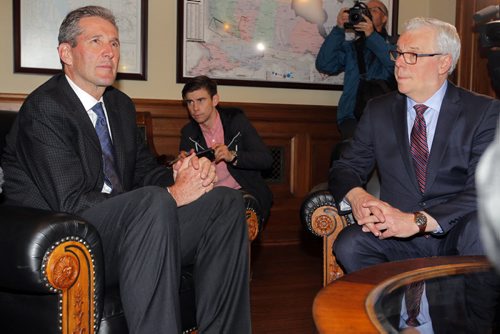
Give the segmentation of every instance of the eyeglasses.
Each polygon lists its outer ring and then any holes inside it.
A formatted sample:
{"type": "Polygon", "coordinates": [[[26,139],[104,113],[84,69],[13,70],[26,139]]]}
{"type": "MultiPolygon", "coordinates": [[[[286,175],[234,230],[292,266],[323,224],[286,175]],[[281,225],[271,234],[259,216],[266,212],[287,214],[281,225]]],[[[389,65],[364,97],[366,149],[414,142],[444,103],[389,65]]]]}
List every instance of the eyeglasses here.
{"type": "Polygon", "coordinates": [[[385,15],[387,15],[387,14],[383,8],[381,7],[372,7],[367,9],[371,12],[370,13],[376,12],[377,10],[381,12],[385,15]]]}
{"type": "Polygon", "coordinates": [[[437,53],[419,54],[411,52],[402,52],[395,50],[389,50],[390,58],[392,61],[396,61],[402,55],[405,62],[405,63],[409,65],[413,65],[417,63],[418,58],[423,57],[431,57],[439,55],[445,55],[442,53],[437,53]]]}

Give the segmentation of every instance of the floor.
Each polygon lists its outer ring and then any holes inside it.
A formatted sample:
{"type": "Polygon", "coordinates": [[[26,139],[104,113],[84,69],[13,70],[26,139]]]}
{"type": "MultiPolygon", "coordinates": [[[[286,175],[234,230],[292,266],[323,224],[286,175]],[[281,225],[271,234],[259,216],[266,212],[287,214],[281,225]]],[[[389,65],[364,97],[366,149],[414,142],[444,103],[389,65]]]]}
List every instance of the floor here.
{"type": "Polygon", "coordinates": [[[251,285],[252,325],[254,334],[283,333],[291,334],[296,333],[316,333],[312,317],[312,305],[314,297],[322,286],[322,242],[320,238],[314,238],[313,236],[305,235],[300,245],[279,245],[275,246],[254,244],[252,251],[252,278],[251,285]]]}

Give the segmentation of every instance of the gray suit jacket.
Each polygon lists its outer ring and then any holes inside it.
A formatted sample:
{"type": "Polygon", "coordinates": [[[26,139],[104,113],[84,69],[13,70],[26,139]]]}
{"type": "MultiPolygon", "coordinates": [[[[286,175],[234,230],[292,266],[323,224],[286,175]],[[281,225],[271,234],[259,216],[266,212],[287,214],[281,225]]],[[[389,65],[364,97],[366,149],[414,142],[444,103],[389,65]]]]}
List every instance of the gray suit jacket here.
{"type": "MultiPolygon", "coordinates": [[[[7,140],[5,151],[2,157],[2,164],[5,174],[5,183],[4,188],[8,203],[57,211],[77,213],[88,208],[112,195],[101,193],[103,182],[102,154],[98,137],[85,109],[65,78],[64,74],[57,74],[28,96],[22,106],[7,140]]],[[[103,95],[115,147],[117,168],[125,191],[146,185],[166,186],[173,182],[171,170],[160,167],[144,143],[137,130],[134,106],[129,96],[110,86],[103,95]]]]}
{"type": "Polygon", "coordinates": [[[472,93],[448,83],[448,87],[444,97],[429,158],[425,194],[420,193],[410,152],[406,115],[406,96],[396,92],[374,99],[369,102],[351,143],[346,149],[339,160],[335,161],[330,172],[329,187],[337,200],[344,198],[347,192],[354,187],[364,185],[370,173],[376,166],[380,180],[380,198],[403,211],[408,212],[424,210],[436,219],[445,233],[464,217],[477,212],[476,191],[474,176],[479,159],[489,143],[493,140],[500,108],[500,101],[472,93]]]}

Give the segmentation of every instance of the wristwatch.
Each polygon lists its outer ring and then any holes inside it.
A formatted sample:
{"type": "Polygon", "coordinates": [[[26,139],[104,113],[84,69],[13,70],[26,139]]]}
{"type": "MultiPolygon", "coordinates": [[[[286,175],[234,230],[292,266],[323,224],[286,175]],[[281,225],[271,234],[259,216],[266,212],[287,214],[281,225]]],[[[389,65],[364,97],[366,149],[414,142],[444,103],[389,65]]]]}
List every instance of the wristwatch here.
{"type": "Polygon", "coordinates": [[[427,224],[427,219],[426,215],[421,212],[414,212],[414,220],[415,224],[419,227],[419,233],[423,234],[425,232],[427,224]]]}
{"type": "Polygon", "coordinates": [[[230,151],[231,155],[232,153],[233,158],[229,163],[233,165],[236,165],[238,159],[238,155],[236,151],[230,151]]]}

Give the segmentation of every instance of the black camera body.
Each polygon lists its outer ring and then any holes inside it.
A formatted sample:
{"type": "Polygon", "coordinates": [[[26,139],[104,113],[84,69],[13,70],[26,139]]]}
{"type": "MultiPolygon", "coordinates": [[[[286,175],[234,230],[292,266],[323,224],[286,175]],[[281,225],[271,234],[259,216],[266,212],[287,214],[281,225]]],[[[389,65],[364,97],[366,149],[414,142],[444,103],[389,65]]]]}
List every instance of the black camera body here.
{"type": "Polygon", "coordinates": [[[476,24],[476,32],[480,33],[479,37],[480,47],[485,49],[489,49],[495,47],[500,47],[500,5],[492,5],[482,9],[474,14],[473,18],[476,24]]]}
{"type": "Polygon", "coordinates": [[[488,49],[495,47],[500,47],[500,19],[495,21],[491,21],[481,26],[477,29],[480,34],[479,39],[480,47],[488,49]]]}
{"type": "Polygon", "coordinates": [[[354,29],[354,26],[360,23],[360,22],[364,22],[366,20],[363,18],[363,14],[371,19],[372,19],[372,17],[368,7],[365,3],[358,1],[356,1],[352,8],[348,9],[347,12],[349,16],[349,21],[344,24],[344,28],[347,29],[354,29]]]}

